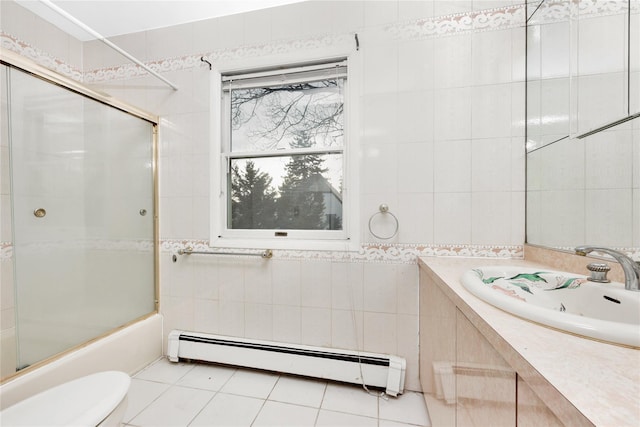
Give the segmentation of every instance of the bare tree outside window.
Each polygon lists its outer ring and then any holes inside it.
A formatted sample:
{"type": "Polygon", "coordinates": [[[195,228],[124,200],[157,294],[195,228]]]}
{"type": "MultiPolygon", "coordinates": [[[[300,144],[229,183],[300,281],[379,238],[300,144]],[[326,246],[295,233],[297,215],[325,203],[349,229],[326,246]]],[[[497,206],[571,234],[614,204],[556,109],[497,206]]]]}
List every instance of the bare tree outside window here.
{"type": "Polygon", "coordinates": [[[342,230],[342,152],[344,135],[342,81],[337,79],[260,88],[231,89],[230,97],[231,109],[231,153],[251,153],[251,157],[243,156],[236,158],[230,157],[230,211],[228,220],[230,229],[241,229],[342,230]]]}

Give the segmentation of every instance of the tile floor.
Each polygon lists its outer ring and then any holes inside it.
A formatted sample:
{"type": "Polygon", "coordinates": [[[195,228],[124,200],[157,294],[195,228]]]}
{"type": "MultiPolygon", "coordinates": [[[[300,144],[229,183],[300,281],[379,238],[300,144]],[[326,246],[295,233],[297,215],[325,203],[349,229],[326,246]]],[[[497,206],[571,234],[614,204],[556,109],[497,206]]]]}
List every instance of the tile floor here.
{"type": "Polygon", "coordinates": [[[127,411],[124,418],[125,425],[138,427],[187,426],[350,426],[396,427],[430,426],[429,419],[422,394],[413,392],[406,392],[397,398],[389,397],[385,399],[367,394],[361,387],[259,371],[196,363],[172,363],[162,357],[135,375],[132,380],[127,411]]]}

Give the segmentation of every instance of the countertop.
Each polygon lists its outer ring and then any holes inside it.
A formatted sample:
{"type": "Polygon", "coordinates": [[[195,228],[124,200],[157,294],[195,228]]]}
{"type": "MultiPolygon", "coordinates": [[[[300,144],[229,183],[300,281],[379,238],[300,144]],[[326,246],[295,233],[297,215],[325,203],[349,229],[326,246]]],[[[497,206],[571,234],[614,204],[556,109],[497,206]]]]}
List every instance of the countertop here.
{"type": "Polygon", "coordinates": [[[423,257],[418,260],[421,272],[429,275],[455,304],[474,324],[518,374],[566,425],[625,426],[640,427],[640,350],[605,343],[573,335],[524,320],[496,308],[474,296],[464,288],[459,279],[465,271],[475,267],[495,265],[512,265],[550,268],[537,263],[523,260],[463,258],[423,257]]]}

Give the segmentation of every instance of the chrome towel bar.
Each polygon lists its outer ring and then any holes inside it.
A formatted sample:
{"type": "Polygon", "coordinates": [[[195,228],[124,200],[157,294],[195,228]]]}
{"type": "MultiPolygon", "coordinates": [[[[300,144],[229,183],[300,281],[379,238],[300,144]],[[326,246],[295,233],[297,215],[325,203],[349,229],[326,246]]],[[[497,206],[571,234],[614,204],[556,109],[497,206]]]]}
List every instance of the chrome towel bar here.
{"type": "MultiPolygon", "coordinates": [[[[206,255],[222,255],[245,256],[258,256],[264,259],[270,259],[273,257],[273,253],[271,249],[267,249],[263,251],[259,252],[234,252],[212,251],[195,251],[192,247],[188,246],[183,249],[179,249],[177,252],[178,255],[189,255],[193,254],[206,255]]],[[[173,262],[177,262],[177,257],[174,253],[173,258],[173,262]]]]}

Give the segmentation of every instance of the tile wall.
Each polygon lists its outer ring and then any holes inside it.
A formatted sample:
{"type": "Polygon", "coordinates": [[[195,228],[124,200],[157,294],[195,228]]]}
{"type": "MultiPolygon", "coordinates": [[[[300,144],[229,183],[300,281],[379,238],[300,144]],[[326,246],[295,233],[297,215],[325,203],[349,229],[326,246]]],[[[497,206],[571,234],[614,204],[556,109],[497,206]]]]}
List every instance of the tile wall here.
{"type": "MultiPolygon", "coordinates": [[[[113,42],[155,67],[181,88],[175,92],[156,79],[143,74],[98,42],[88,42],[83,45],[82,68],[85,83],[160,116],[160,167],[161,310],[165,317],[165,332],[175,328],[254,338],[399,354],[408,360],[407,388],[418,391],[418,271],[415,254],[521,256],[524,239],[524,106],[525,10],[519,1],[393,1],[314,1],[112,38],[113,42]],[[271,261],[225,257],[183,257],[173,264],[170,252],[187,244],[206,246],[209,238],[209,70],[198,60],[202,54],[214,62],[218,58],[268,54],[274,51],[316,48],[350,39],[357,31],[364,60],[362,107],[360,196],[362,248],[361,254],[277,252],[271,261]],[[389,242],[378,242],[366,229],[367,221],[382,202],[388,204],[401,223],[398,235],[389,242]]],[[[2,30],[47,52],[47,45],[23,26],[2,30]]]]}

